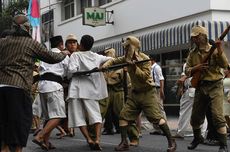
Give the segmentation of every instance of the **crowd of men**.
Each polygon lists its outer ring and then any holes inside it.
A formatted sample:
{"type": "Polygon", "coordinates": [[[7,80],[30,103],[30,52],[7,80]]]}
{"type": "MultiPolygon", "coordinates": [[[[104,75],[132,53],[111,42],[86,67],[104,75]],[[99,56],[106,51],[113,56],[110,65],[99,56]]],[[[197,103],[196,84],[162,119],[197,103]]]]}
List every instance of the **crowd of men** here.
{"type": "MultiPolygon", "coordinates": [[[[32,39],[29,33],[29,27],[27,18],[21,15],[14,18],[14,23],[13,28],[2,36],[0,41],[0,136],[1,152],[8,152],[10,151],[21,152],[26,145],[33,118],[42,117],[45,121],[42,129],[38,126],[33,142],[45,150],[55,149],[55,146],[49,141],[52,130],[56,128],[60,129],[60,138],[67,134],[74,136],[74,128],[79,128],[81,132],[84,136],[91,150],[102,150],[100,143],[101,130],[104,118],[113,123],[116,128],[116,132],[121,134],[121,142],[115,147],[115,151],[125,151],[129,150],[129,146],[138,146],[139,142],[140,129],[137,126],[137,120],[143,114],[156,130],[153,134],[164,134],[168,142],[167,147],[167,152],[175,152],[177,147],[174,137],[180,136],[180,128],[176,136],[172,136],[170,129],[167,123],[166,115],[163,107],[164,93],[164,78],[160,66],[156,64],[155,60],[153,56],[148,56],[141,51],[141,43],[137,37],[132,36],[128,36],[122,44],[125,52],[124,56],[116,57],[114,48],[108,48],[99,53],[91,52],[94,42],[94,38],[89,35],[83,35],[79,41],[76,36],[72,34],[68,35],[65,44],[61,35],[50,38],[51,50],[49,51],[41,44],[32,39]],[[40,60],[39,65],[36,70],[39,74],[37,87],[38,93],[32,110],[32,105],[31,90],[33,82],[33,74],[36,59],[40,60]],[[118,68],[110,70],[114,65],[122,65],[118,68]]],[[[191,119],[191,124],[193,131],[194,139],[188,146],[189,151],[195,149],[199,144],[204,142],[201,129],[204,124],[206,111],[210,111],[212,118],[208,123],[212,124],[214,130],[219,144],[219,152],[227,152],[227,137],[226,122],[223,112],[224,91],[223,80],[224,76],[222,71],[229,67],[228,61],[221,44],[220,40],[215,41],[215,49],[210,56],[210,50],[213,46],[209,44],[207,30],[201,26],[194,26],[191,32],[191,41],[193,44],[184,67],[184,77],[177,82],[187,88],[181,100],[184,102],[185,95],[191,97],[193,104],[189,104],[191,119]],[[195,91],[192,79],[199,72],[198,84],[195,91]],[[209,55],[208,62],[203,62],[209,55]],[[190,88],[196,92],[191,93],[190,88]]],[[[107,132],[111,133],[112,127],[107,125],[107,132]]],[[[180,117],[182,115],[185,108],[181,107],[180,117]]]]}

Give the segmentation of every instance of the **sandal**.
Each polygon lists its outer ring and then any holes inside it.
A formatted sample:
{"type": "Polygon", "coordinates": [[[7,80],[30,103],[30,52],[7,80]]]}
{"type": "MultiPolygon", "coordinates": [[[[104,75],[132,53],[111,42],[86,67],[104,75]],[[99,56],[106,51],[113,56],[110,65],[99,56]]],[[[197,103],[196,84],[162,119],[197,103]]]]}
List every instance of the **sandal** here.
{"type": "Polygon", "coordinates": [[[37,135],[41,130],[42,129],[38,129],[34,131],[33,136],[37,136],[37,135]]]}
{"type": "Polygon", "coordinates": [[[62,134],[60,133],[57,138],[58,139],[62,139],[62,138],[67,136],[67,134],[66,133],[62,134]]]}
{"type": "Polygon", "coordinates": [[[102,151],[102,149],[99,143],[95,143],[94,148],[94,150],[102,151]]]}
{"type": "Polygon", "coordinates": [[[45,141],[39,141],[35,139],[33,139],[32,142],[36,144],[42,148],[43,150],[47,150],[48,152],[49,149],[44,142],[45,141]]]}
{"type": "Polygon", "coordinates": [[[139,143],[139,141],[138,140],[134,140],[130,142],[129,146],[138,147],[139,143]]]}
{"type": "Polygon", "coordinates": [[[49,147],[48,145],[49,150],[56,149],[56,148],[50,141],[49,143],[49,147]]]}
{"type": "Polygon", "coordinates": [[[74,137],[75,135],[75,133],[73,129],[71,132],[70,130],[69,137],[74,137]]]}
{"type": "Polygon", "coordinates": [[[60,133],[56,133],[56,136],[60,136],[62,134],[60,133]]]}
{"type": "Polygon", "coordinates": [[[88,142],[87,140],[88,145],[92,151],[93,149],[94,151],[95,143],[93,142],[88,142]]]}

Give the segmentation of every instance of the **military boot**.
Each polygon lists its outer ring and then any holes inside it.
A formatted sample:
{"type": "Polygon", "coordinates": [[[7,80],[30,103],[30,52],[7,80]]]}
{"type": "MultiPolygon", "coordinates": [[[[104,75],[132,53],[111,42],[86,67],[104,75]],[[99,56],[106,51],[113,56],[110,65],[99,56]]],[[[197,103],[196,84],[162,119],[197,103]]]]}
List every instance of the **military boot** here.
{"type": "Polygon", "coordinates": [[[167,124],[165,122],[163,125],[159,125],[160,129],[162,130],[166,137],[168,141],[168,145],[167,152],[175,152],[177,147],[175,140],[174,138],[173,140],[171,133],[167,124]]]}
{"type": "Polygon", "coordinates": [[[195,149],[198,145],[204,142],[204,139],[201,135],[201,129],[194,129],[193,131],[194,135],[194,139],[193,140],[187,148],[190,150],[191,150],[195,149]]]}
{"type": "Polygon", "coordinates": [[[228,150],[227,146],[220,146],[219,151],[217,152],[228,152],[228,150]]]}
{"type": "Polygon", "coordinates": [[[127,127],[129,126],[122,126],[120,127],[121,135],[121,140],[122,140],[120,144],[116,147],[115,146],[115,151],[125,151],[129,150],[129,146],[127,138],[127,127]]]}
{"type": "Polygon", "coordinates": [[[227,136],[228,135],[224,134],[217,133],[217,136],[219,141],[220,147],[218,152],[228,152],[227,143],[227,136]]]}
{"type": "Polygon", "coordinates": [[[131,122],[133,123],[129,123],[127,130],[128,137],[130,142],[129,145],[129,146],[133,146],[137,147],[139,144],[139,133],[138,129],[136,125],[136,122],[131,122]]]}

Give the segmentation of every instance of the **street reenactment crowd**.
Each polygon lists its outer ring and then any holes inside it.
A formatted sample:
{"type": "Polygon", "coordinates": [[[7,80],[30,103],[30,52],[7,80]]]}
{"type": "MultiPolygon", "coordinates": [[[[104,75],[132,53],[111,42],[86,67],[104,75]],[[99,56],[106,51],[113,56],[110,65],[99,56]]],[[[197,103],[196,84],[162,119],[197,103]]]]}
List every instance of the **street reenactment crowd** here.
{"type": "Polygon", "coordinates": [[[113,134],[113,124],[117,132],[121,134],[121,142],[115,147],[115,151],[128,151],[130,146],[138,146],[141,130],[138,126],[142,113],[156,130],[150,134],[164,134],[167,140],[167,152],[175,152],[177,147],[175,138],[184,137],[183,130],[190,121],[193,131],[194,138],[187,148],[191,151],[204,141],[204,135],[207,127],[210,134],[214,134],[219,145],[219,152],[227,152],[227,127],[229,123],[229,110],[223,110],[223,103],[228,107],[228,103],[223,100],[230,101],[229,88],[230,90],[229,74],[230,68],[220,40],[216,40],[213,45],[209,43],[207,29],[201,26],[194,26],[191,31],[191,48],[181,77],[177,82],[182,89],[179,124],[177,134],[173,136],[167,123],[166,115],[163,107],[164,93],[164,78],[160,67],[155,61],[154,56],[148,56],[141,51],[141,43],[136,36],[128,36],[122,44],[125,52],[124,56],[116,57],[114,48],[108,48],[97,53],[91,51],[95,39],[89,35],[83,35],[79,41],[74,34],[68,35],[64,44],[62,36],[55,36],[50,39],[51,50],[47,50],[45,46],[33,40],[29,33],[30,27],[26,16],[20,15],[14,17],[12,29],[4,31],[0,39],[0,140],[1,152],[22,152],[27,142],[32,123],[35,128],[33,143],[45,150],[57,148],[49,141],[52,130],[56,128],[60,131],[58,135],[60,139],[67,135],[74,136],[74,128],[79,128],[91,150],[103,150],[100,144],[101,128],[105,118],[105,129],[101,134],[113,134]],[[193,83],[196,73],[199,73],[198,84],[195,89],[193,83]],[[42,129],[40,129],[40,117],[44,120],[42,129]],[[117,64],[119,68],[107,70],[117,64]],[[93,70],[94,68],[98,72],[81,73],[93,70]],[[120,65],[124,63],[128,63],[125,67],[120,65]],[[214,47],[214,52],[209,51],[214,47]],[[203,62],[206,58],[208,62],[203,62]]]}

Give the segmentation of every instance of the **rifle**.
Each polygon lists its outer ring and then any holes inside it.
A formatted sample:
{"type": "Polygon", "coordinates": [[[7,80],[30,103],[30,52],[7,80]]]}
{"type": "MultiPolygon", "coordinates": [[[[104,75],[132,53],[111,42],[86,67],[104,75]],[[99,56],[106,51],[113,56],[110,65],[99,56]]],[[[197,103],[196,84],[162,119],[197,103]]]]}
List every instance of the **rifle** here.
{"type": "MultiPolygon", "coordinates": [[[[128,94],[128,89],[127,76],[128,72],[127,74],[127,69],[125,68],[123,68],[123,82],[124,96],[124,103],[126,103],[128,94]]],[[[122,46],[124,55],[125,53],[125,49],[123,45],[122,46]]],[[[124,43],[124,39],[122,37],[122,43],[124,43]]]]}
{"type": "MultiPolygon", "coordinates": [[[[196,88],[199,84],[200,79],[201,75],[202,70],[201,72],[201,70],[196,70],[198,71],[194,71],[194,74],[193,72],[191,83],[192,87],[196,88]]],[[[210,60],[211,56],[214,52],[216,48],[216,46],[217,45],[213,44],[209,51],[210,52],[209,55],[200,63],[206,63],[210,60]]],[[[225,36],[226,36],[230,29],[230,26],[228,26],[218,39],[221,40],[223,40],[225,36]]]]}
{"type": "Polygon", "coordinates": [[[180,100],[182,95],[183,95],[185,87],[184,89],[184,83],[187,78],[187,76],[183,75],[182,77],[177,80],[177,84],[176,97],[180,100]]]}
{"type": "Polygon", "coordinates": [[[128,93],[128,89],[127,76],[128,72],[127,74],[127,70],[123,69],[123,81],[124,95],[124,101],[126,104],[128,93]]]}
{"type": "MultiPolygon", "coordinates": [[[[111,66],[105,69],[101,69],[97,68],[98,67],[91,69],[93,70],[83,71],[79,71],[74,73],[73,76],[76,76],[89,75],[92,73],[97,72],[102,72],[114,70],[120,69],[124,67],[129,65],[129,63],[121,63],[123,64],[119,64],[111,66]]],[[[134,62],[134,64],[138,64],[150,61],[150,59],[145,59],[147,60],[143,60],[134,62]]]]}

